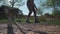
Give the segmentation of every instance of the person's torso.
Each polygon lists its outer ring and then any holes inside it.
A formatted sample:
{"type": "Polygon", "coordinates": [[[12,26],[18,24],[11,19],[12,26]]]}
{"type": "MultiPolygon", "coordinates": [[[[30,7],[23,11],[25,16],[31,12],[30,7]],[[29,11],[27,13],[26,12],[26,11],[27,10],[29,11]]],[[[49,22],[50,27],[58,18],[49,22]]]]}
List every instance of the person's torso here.
{"type": "Polygon", "coordinates": [[[34,2],[35,1],[28,0],[27,2],[27,6],[34,7],[34,4],[33,6],[34,2]]]}

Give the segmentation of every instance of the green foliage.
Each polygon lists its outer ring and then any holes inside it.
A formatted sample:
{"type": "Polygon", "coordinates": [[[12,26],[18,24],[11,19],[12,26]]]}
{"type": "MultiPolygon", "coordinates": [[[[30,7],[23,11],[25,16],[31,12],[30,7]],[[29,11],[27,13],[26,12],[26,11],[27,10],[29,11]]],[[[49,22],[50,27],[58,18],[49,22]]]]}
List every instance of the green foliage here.
{"type": "Polygon", "coordinates": [[[52,14],[54,17],[60,18],[60,11],[59,11],[56,9],[55,9],[52,14]]]}
{"type": "Polygon", "coordinates": [[[49,7],[53,7],[60,6],[60,0],[47,0],[46,5],[49,7]]]}
{"type": "Polygon", "coordinates": [[[16,2],[13,0],[11,2],[10,0],[10,4],[12,5],[12,8],[16,2]]]}
{"type": "Polygon", "coordinates": [[[39,7],[38,6],[38,10],[37,14],[42,15],[43,12],[41,8],[39,7]]]}
{"type": "Polygon", "coordinates": [[[7,23],[8,20],[6,19],[0,19],[0,23],[7,23]]]}
{"type": "Polygon", "coordinates": [[[59,6],[60,6],[60,0],[46,0],[45,2],[41,2],[41,6],[43,6],[45,8],[50,8],[51,7],[55,9],[59,6]]]}
{"type": "Polygon", "coordinates": [[[23,16],[23,13],[21,9],[19,12],[20,17],[21,16],[23,16]]]}
{"type": "MultiPolygon", "coordinates": [[[[52,24],[56,25],[60,25],[60,20],[54,20],[56,21],[52,20],[46,20],[45,18],[41,17],[39,17],[39,21],[42,23],[50,24],[54,25],[52,24]]],[[[25,20],[26,22],[26,18],[20,17],[22,18],[18,18],[17,17],[16,22],[25,23],[26,23],[25,20]]],[[[6,19],[0,19],[0,23],[8,23],[8,20],[6,19]]],[[[33,17],[31,17],[30,22],[33,23],[34,23],[34,21],[33,17]]]]}
{"type": "Polygon", "coordinates": [[[43,4],[41,6],[45,8],[45,9],[48,8],[53,8],[53,11],[52,16],[56,17],[60,17],[60,11],[58,11],[57,7],[59,7],[60,5],[60,0],[47,0],[44,2],[40,2],[43,4]]]}
{"type": "Polygon", "coordinates": [[[5,5],[5,1],[4,0],[0,0],[1,5],[5,5]]]}
{"type": "Polygon", "coordinates": [[[16,6],[20,6],[24,5],[24,2],[21,2],[24,0],[12,0],[11,2],[10,0],[10,5],[11,3],[12,7],[16,6]]]}
{"type": "Polygon", "coordinates": [[[0,2],[3,1],[5,0],[0,0],[0,2]]]}

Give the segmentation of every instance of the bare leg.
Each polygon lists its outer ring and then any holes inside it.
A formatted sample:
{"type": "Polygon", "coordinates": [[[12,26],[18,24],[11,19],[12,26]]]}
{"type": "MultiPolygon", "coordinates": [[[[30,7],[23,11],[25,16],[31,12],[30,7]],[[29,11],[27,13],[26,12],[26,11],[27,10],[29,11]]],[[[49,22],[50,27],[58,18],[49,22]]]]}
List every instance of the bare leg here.
{"type": "Polygon", "coordinates": [[[39,22],[37,19],[36,12],[34,9],[34,16],[36,24],[38,22],[39,22]]]}
{"type": "Polygon", "coordinates": [[[33,11],[30,11],[27,18],[26,22],[29,22],[29,18],[32,12],[33,11]]]}
{"type": "Polygon", "coordinates": [[[36,22],[37,20],[36,11],[34,11],[34,16],[36,22]]]}

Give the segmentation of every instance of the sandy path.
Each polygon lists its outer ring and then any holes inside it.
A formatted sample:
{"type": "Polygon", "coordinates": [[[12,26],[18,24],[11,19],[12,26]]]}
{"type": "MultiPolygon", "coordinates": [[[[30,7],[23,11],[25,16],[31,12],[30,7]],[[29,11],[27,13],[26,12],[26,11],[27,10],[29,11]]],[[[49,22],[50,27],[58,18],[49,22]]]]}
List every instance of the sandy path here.
{"type": "MultiPolygon", "coordinates": [[[[60,25],[47,25],[35,24],[22,24],[18,23],[19,27],[23,30],[24,33],[25,31],[25,34],[60,34],[60,25]]],[[[6,29],[7,25],[8,24],[0,24],[0,34],[7,34],[7,27],[6,29]]],[[[15,25],[12,25],[13,29],[13,33],[16,34],[23,34],[19,28],[15,25]]]]}

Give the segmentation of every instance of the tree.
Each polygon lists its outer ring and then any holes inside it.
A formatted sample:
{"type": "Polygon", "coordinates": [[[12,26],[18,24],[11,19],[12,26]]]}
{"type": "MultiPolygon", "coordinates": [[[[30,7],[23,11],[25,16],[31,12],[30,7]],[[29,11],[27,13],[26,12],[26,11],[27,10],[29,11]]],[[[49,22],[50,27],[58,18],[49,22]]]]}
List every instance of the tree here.
{"type": "Polygon", "coordinates": [[[56,8],[58,7],[56,6],[60,6],[60,0],[46,0],[46,3],[42,3],[42,6],[45,6],[49,8],[51,7],[55,9],[56,8]]]}
{"type": "Polygon", "coordinates": [[[2,3],[2,5],[6,3],[5,2],[4,0],[0,0],[0,4],[1,2],[0,7],[1,5],[2,3]]]}
{"type": "Polygon", "coordinates": [[[37,13],[38,15],[42,15],[43,12],[41,8],[39,6],[38,8],[38,12],[37,13]]]}
{"type": "Polygon", "coordinates": [[[50,17],[50,14],[48,13],[43,14],[48,17],[50,17]]]}
{"type": "Polygon", "coordinates": [[[60,6],[60,0],[47,0],[44,2],[40,1],[43,3],[40,5],[46,8],[53,8],[54,10],[57,9],[58,6],[60,6]]]}
{"type": "Polygon", "coordinates": [[[46,0],[46,2],[42,2],[42,3],[41,7],[42,6],[45,8],[53,8],[53,11],[52,9],[53,12],[52,14],[54,17],[53,16],[54,20],[56,15],[57,16],[59,13],[57,6],[58,7],[60,7],[60,0],[46,0]]]}
{"type": "Polygon", "coordinates": [[[15,13],[18,13],[19,9],[18,8],[14,8],[14,6],[18,4],[18,6],[19,6],[23,5],[19,2],[17,1],[19,0],[15,1],[17,0],[11,0],[10,3],[12,7],[8,6],[3,6],[8,8],[4,8],[5,12],[9,12],[5,14],[10,16],[7,16],[9,24],[8,25],[8,26],[12,26],[13,23],[15,23],[15,17],[13,17],[17,14],[15,13]]]}
{"type": "Polygon", "coordinates": [[[45,5],[45,0],[44,1],[40,0],[41,1],[37,4],[39,4],[38,9],[37,15],[38,13],[38,15],[42,15],[44,11],[42,10],[47,9],[43,7],[46,7],[42,5],[45,5]]]}
{"type": "Polygon", "coordinates": [[[52,7],[55,11],[59,5],[60,7],[60,0],[47,0],[46,6],[47,5],[48,7],[52,7]]]}
{"type": "Polygon", "coordinates": [[[60,18],[60,11],[56,9],[57,10],[54,10],[52,14],[54,16],[52,17],[59,18],[60,18]]]}
{"type": "Polygon", "coordinates": [[[54,15],[52,16],[56,16],[58,13],[59,12],[57,8],[58,7],[60,6],[60,0],[47,0],[46,6],[47,4],[48,7],[52,7],[54,9],[52,14],[54,15]]]}
{"type": "Polygon", "coordinates": [[[0,0],[0,2],[3,1],[5,0],[0,0]]]}
{"type": "Polygon", "coordinates": [[[13,8],[16,4],[16,6],[20,6],[24,5],[24,1],[23,3],[22,0],[18,1],[20,0],[11,0],[10,3],[13,8]]]}
{"type": "Polygon", "coordinates": [[[13,0],[11,0],[10,3],[12,6],[13,7],[16,2],[13,0]]]}

